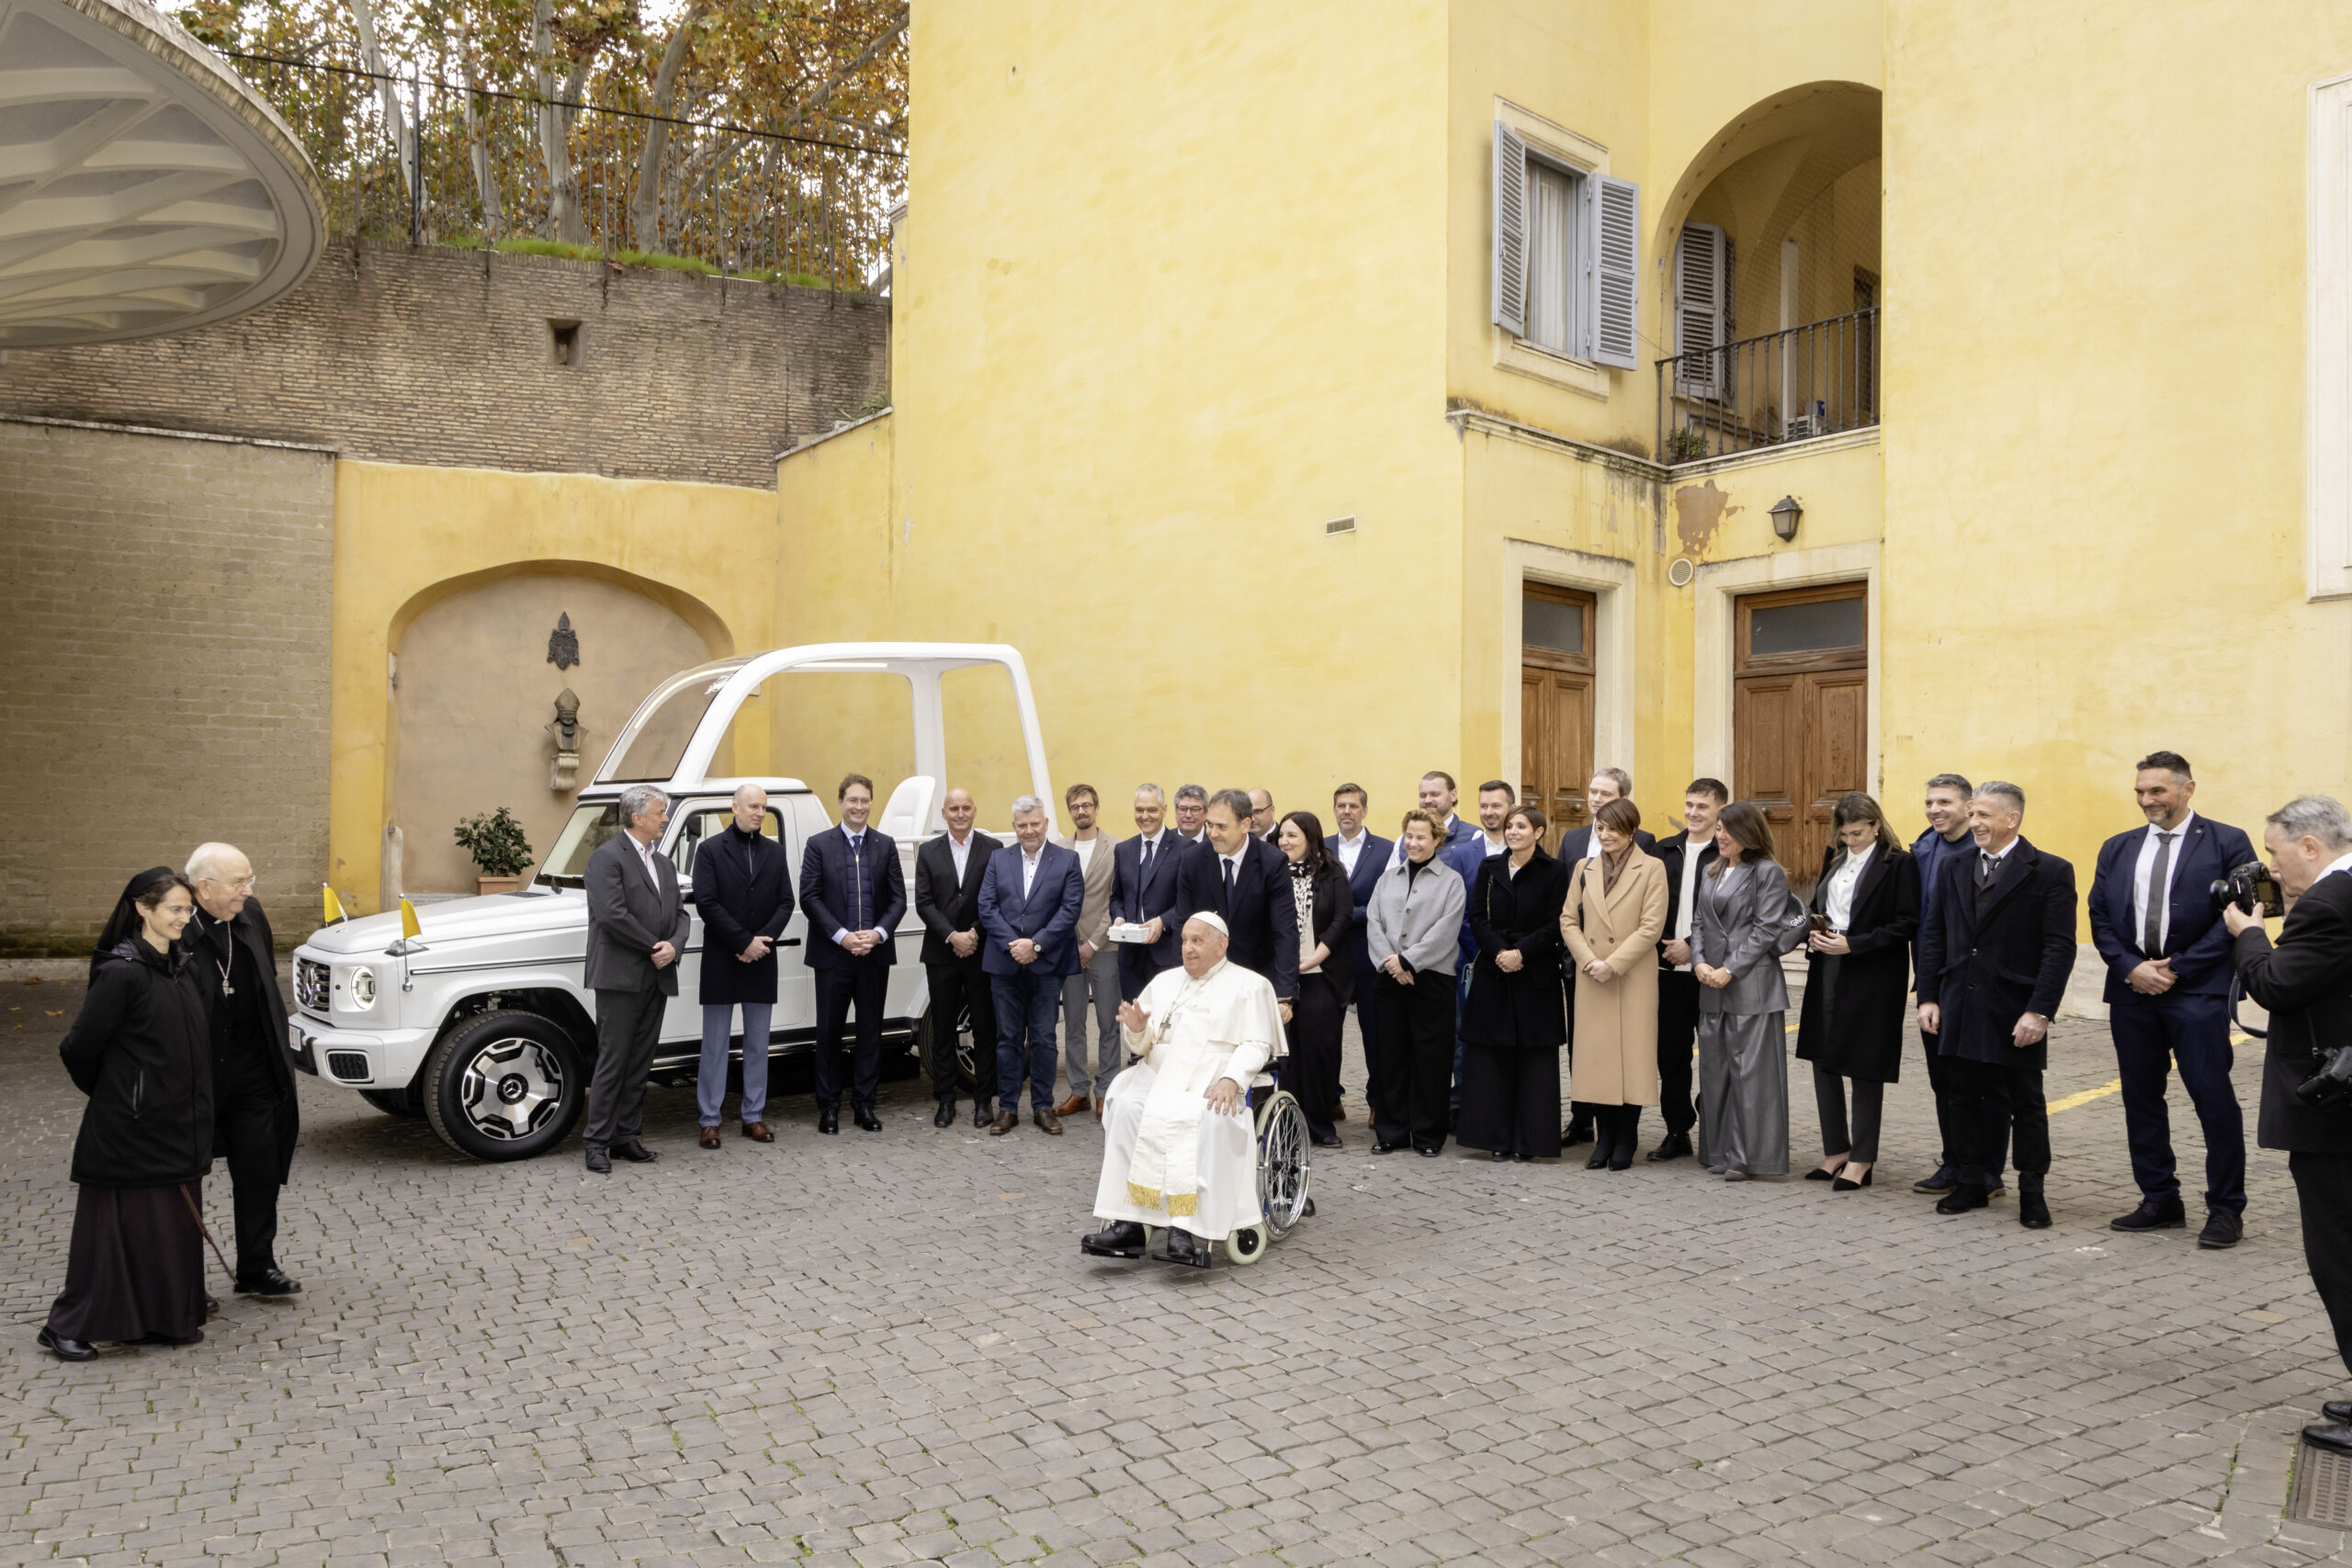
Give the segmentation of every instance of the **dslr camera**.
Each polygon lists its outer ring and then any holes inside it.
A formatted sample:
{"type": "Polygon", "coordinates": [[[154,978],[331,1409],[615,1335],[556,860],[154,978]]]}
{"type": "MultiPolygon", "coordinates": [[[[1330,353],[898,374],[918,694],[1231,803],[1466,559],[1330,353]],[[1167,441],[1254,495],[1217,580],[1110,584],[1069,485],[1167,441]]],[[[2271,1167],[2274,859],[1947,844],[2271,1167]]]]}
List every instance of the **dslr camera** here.
{"type": "Polygon", "coordinates": [[[2209,890],[2215,912],[2233,904],[2244,913],[2254,914],[2257,909],[2264,918],[2279,918],[2284,912],[2283,894],[2272,872],[2260,861],[2250,861],[2229,870],[2224,876],[2211,883],[2209,890]]]}

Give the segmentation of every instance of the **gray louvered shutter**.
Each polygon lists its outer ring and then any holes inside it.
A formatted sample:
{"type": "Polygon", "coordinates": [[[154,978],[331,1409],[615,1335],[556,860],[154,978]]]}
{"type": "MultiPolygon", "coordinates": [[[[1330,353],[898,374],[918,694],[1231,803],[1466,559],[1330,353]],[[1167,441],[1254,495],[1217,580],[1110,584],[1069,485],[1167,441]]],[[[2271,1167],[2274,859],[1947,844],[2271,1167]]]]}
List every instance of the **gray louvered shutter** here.
{"type": "Polygon", "coordinates": [[[1591,307],[1588,313],[1591,333],[1589,357],[1598,364],[1623,368],[1638,368],[1638,187],[1635,183],[1595,175],[1586,182],[1593,193],[1593,220],[1589,228],[1594,249],[1591,307]]]}
{"type": "Polygon", "coordinates": [[[1525,219],[1527,146],[1523,140],[1498,119],[1494,127],[1493,174],[1492,321],[1517,337],[1524,333],[1526,283],[1526,229],[1525,219]]]}
{"type": "Polygon", "coordinates": [[[1713,224],[1692,223],[1683,226],[1677,247],[1675,275],[1675,353],[1679,356],[1675,389],[1679,395],[1713,399],[1724,395],[1722,355],[1702,353],[1723,344],[1728,271],[1724,231],[1713,224]]]}

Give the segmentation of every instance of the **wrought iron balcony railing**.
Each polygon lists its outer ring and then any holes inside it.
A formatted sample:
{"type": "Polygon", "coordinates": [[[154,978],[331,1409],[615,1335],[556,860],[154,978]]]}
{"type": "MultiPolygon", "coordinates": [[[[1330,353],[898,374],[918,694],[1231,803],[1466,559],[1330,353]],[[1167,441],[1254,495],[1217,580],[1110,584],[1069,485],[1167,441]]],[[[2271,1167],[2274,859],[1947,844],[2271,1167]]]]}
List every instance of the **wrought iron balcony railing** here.
{"type": "Polygon", "coordinates": [[[1669,466],[1733,455],[1877,425],[1879,422],[1879,310],[1872,309],[1657,360],[1658,460],[1669,466]]]}

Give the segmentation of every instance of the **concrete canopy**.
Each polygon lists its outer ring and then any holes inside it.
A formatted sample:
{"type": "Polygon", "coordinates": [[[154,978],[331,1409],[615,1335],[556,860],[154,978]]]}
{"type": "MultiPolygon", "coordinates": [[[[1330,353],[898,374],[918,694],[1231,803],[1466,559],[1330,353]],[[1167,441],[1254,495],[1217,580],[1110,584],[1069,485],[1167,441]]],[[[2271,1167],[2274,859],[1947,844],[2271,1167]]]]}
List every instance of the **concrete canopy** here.
{"type": "Polygon", "coordinates": [[[0,0],[0,348],[118,341],[197,327],[248,311],[293,288],[320,256],[325,235],[322,193],[304,151],[286,125],[256,93],[179,25],[139,0],[0,0]]]}

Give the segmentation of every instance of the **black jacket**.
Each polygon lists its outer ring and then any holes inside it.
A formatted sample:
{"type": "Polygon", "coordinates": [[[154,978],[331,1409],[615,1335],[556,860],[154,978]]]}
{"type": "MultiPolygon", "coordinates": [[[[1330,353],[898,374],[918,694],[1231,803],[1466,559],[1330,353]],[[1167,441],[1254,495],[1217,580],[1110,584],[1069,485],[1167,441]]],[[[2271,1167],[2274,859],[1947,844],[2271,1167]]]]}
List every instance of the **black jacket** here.
{"type": "Polygon", "coordinates": [[[705,925],[698,981],[698,1000],[706,1004],[775,1003],[778,995],[778,955],[775,948],[756,963],[743,963],[738,955],[759,935],[778,942],[796,908],[788,854],[784,845],[759,833],[743,834],[731,822],[725,829],[703,841],[696,851],[692,883],[695,907],[705,925]]]}
{"type": "Polygon", "coordinates": [[[1463,1041],[1483,1046],[1556,1050],[1567,1038],[1563,998],[1561,916],[1569,883],[1569,868],[1539,847],[1515,877],[1505,874],[1508,854],[1485,857],[1467,899],[1466,915],[1478,952],[1459,1032],[1463,1041]],[[1495,965],[1496,954],[1515,949],[1522,955],[1522,966],[1508,975],[1495,965]]]}
{"type": "MultiPolygon", "coordinates": [[[[1685,857],[1690,852],[1688,829],[1657,841],[1650,852],[1663,863],[1668,874],[1668,908],[1659,943],[1659,965],[1662,971],[1673,971],[1678,967],[1666,958],[1665,946],[1673,938],[1680,914],[1680,902],[1685,857]]],[[[1712,837],[1699,847],[1700,866],[1699,876],[1703,879],[1706,867],[1720,856],[1712,837]]],[[[1704,885],[1702,881],[1694,884],[1694,892],[1704,885]]],[[[1694,986],[1695,978],[1686,976],[1694,986]]],[[[1695,931],[1695,910],[1692,924],[1695,931]]]]}
{"type": "Polygon", "coordinates": [[[1297,961],[1303,964],[1317,942],[1328,948],[1328,955],[1317,972],[1343,1006],[1351,1000],[1355,976],[1349,939],[1353,920],[1353,898],[1347,874],[1335,862],[1314,883],[1310,916],[1313,937],[1301,947],[1297,961]]]}
{"type": "Polygon", "coordinates": [[[89,1097],[74,1150],[70,1178],[79,1185],[125,1189],[163,1187],[200,1179],[209,1170],[215,1134],[209,1027],[198,976],[178,945],[161,954],[135,935],[102,957],[82,1009],[60,1046],[60,1055],[75,1085],[89,1097]]]}
{"type": "MultiPolygon", "coordinates": [[[[299,1103],[296,1092],[285,1003],[277,980],[277,967],[272,929],[259,902],[249,897],[230,926],[233,938],[242,946],[263,979],[259,991],[266,1036],[254,1043],[267,1062],[276,1090],[272,1122],[278,1160],[277,1179],[282,1186],[288,1179],[300,1132],[299,1103]]],[[[217,987],[198,983],[198,988],[202,997],[209,1023],[211,1010],[222,1002],[217,987]]],[[[182,947],[192,947],[207,917],[199,914],[184,934],[182,947]]],[[[225,1143],[216,1141],[212,1153],[226,1155],[225,1143]]],[[[196,962],[199,981],[202,960],[196,962]]]]}
{"type": "MultiPolygon", "coordinates": [[[[1855,886],[1848,932],[1849,953],[1840,956],[1807,952],[1809,976],[1802,1005],[1796,1056],[1861,1082],[1898,1082],[1905,1020],[1910,1010],[1910,944],[1919,924],[1920,886],[1918,867],[1906,849],[1879,849],[1864,867],[1855,886]],[[1825,983],[1834,965],[1835,984],[1825,983]]],[[[1826,852],[1809,907],[1816,913],[1825,910],[1829,874],[1844,851],[1835,844],[1826,852]]]]}
{"type": "Polygon", "coordinates": [[[2001,863],[1984,914],[1979,919],[1975,882],[1976,860],[1963,855],[1943,869],[1922,920],[1916,986],[1920,1002],[1935,1001],[1940,1008],[1939,1054],[1991,1064],[2016,1063],[2037,1069],[2046,1066],[2047,1040],[2021,1052],[2012,1042],[2012,1030],[2024,1012],[2054,1018],[2076,955],[2075,881],[2072,863],[2042,852],[2020,836],[2001,863]]]}
{"type": "Polygon", "coordinates": [[[2257,1131],[2259,1146],[2298,1153],[2352,1154],[2352,1107],[2312,1108],[2296,1100],[2294,1089],[2316,1071],[2318,1047],[2352,1042],[2352,874],[2324,875],[2290,907],[2275,949],[2260,926],[2250,928],[2236,938],[2232,958],[2245,993],[2270,1012],[2257,1131]]]}
{"type": "Polygon", "coordinates": [[[920,957],[924,965],[963,964],[978,970],[985,945],[985,932],[979,931],[978,896],[989,859],[1003,846],[1001,840],[976,829],[971,832],[963,881],[956,882],[952,840],[944,832],[922,843],[915,858],[914,910],[925,929],[920,957]],[[967,958],[958,958],[948,942],[950,934],[968,930],[980,933],[981,941],[967,958]]]}
{"type": "Polygon", "coordinates": [[[1216,911],[1229,926],[1228,959],[1268,978],[1280,999],[1292,999],[1296,995],[1298,958],[1297,929],[1284,855],[1269,842],[1247,839],[1238,855],[1233,898],[1226,898],[1222,860],[1205,840],[1183,868],[1195,879],[1189,900],[1180,902],[1182,917],[1205,909],[1216,911]]]}

